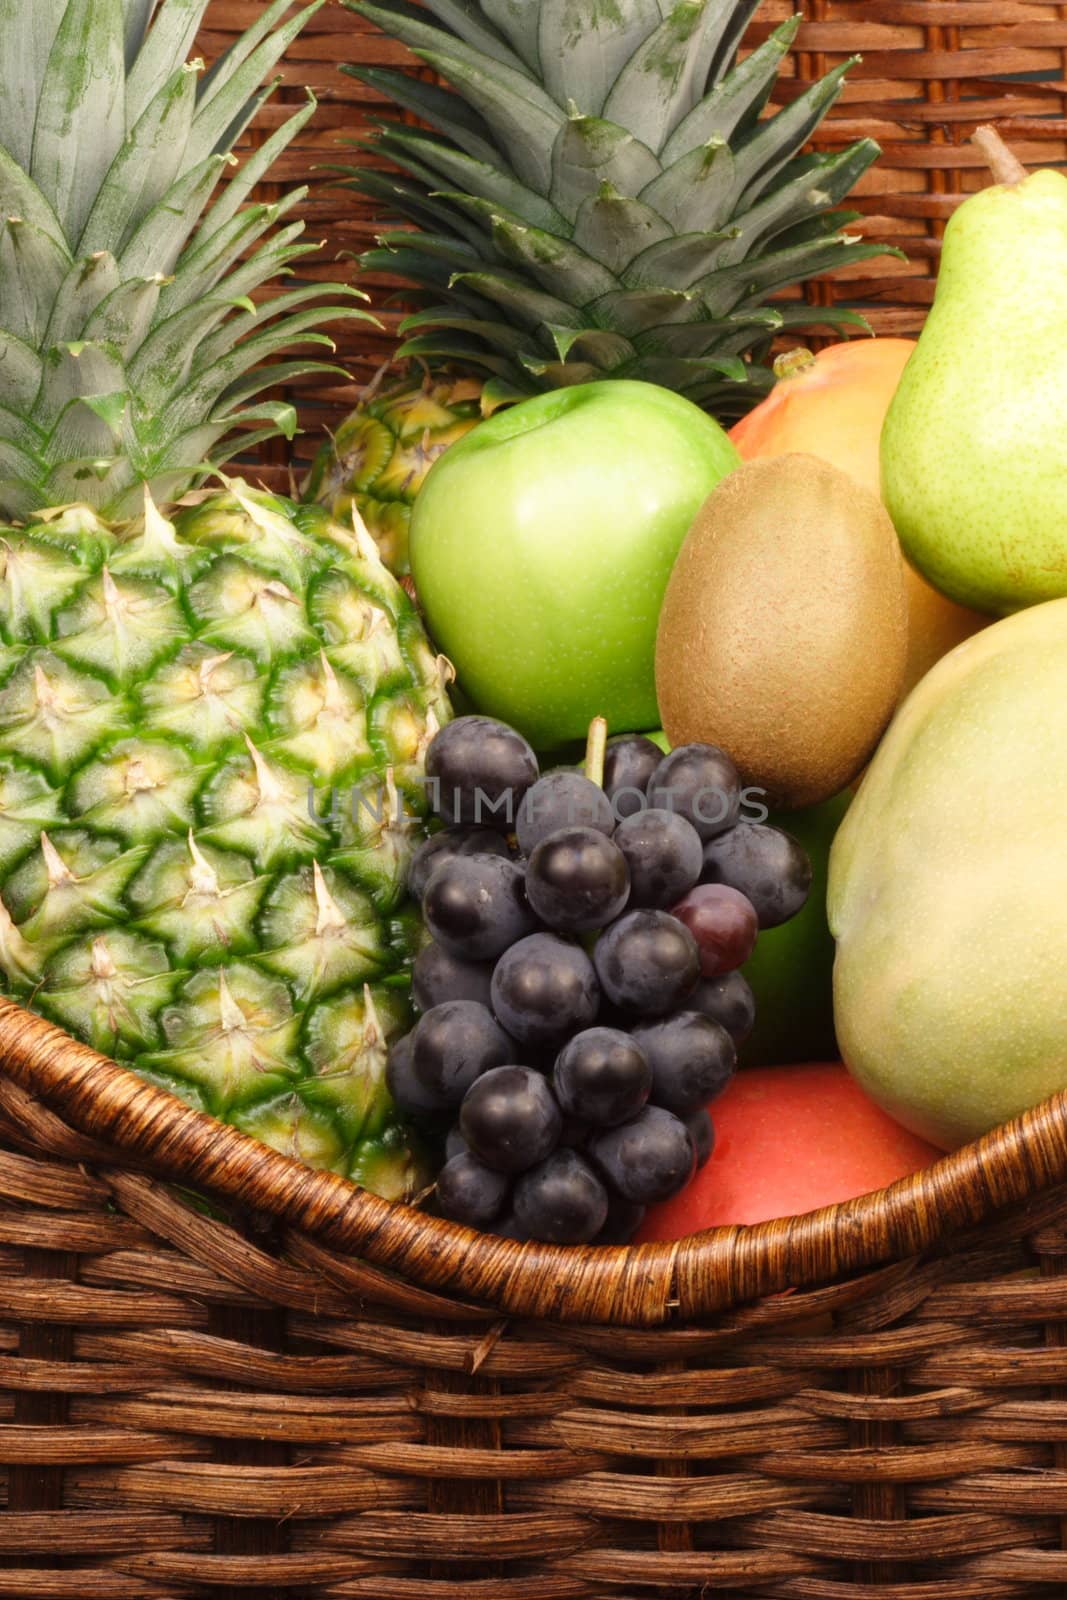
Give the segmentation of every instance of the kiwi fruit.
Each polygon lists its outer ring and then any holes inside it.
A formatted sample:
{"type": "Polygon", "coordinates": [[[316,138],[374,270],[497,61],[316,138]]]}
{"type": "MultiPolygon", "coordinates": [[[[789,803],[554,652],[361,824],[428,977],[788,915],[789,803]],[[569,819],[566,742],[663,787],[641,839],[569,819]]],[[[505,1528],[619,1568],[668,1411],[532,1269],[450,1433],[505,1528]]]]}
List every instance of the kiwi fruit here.
{"type": "Polygon", "coordinates": [[[789,809],[816,804],[840,792],[865,765],[894,710],[903,686],[908,640],[906,591],[902,558],[893,525],[879,499],[847,474],[811,455],[791,454],[746,463],[722,480],[699,511],[672,570],[659,622],[656,652],[656,685],[663,725],[673,745],[701,742],[719,745],[732,756],[746,784],[766,790],[770,806],[789,809]]]}

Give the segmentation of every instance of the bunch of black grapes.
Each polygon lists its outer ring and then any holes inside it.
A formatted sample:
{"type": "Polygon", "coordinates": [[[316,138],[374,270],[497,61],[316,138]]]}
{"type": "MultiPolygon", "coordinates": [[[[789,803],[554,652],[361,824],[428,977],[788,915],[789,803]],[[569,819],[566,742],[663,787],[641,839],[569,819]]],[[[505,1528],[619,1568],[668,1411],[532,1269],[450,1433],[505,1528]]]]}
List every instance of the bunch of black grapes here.
{"type": "Polygon", "coordinates": [[[452,1220],[508,1237],[559,1243],[624,1243],[633,1236],[648,1205],[677,1195],[711,1153],[715,1134],[707,1106],[726,1087],[755,1016],[752,992],[738,969],[751,955],[759,930],[780,924],[799,912],[810,890],[811,866],[799,843],[777,828],[739,819],[741,784],[729,756],[713,745],[687,745],[667,755],[644,736],[625,736],[607,743],[602,787],[575,769],[540,774],[532,748],[517,731],[484,716],[467,716],[448,724],[433,740],[426,758],[432,805],[445,825],[416,851],[409,878],[431,938],[414,962],[413,989],[421,1020],[391,1051],[387,1079],[398,1106],[414,1118],[448,1128],[436,1192],[437,1209],[452,1220]]]}

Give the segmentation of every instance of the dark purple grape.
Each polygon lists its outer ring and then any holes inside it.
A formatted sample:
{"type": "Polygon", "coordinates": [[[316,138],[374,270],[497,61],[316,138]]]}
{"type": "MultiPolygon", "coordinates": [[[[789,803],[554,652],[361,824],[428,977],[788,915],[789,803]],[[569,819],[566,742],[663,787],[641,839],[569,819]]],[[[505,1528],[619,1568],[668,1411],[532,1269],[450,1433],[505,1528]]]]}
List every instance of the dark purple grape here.
{"type": "Polygon", "coordinates": [[[648,785],[647,796],[650,807],[669,810],[687,818],[704,842],[733,827],[737,820],[740,806],[740,779],[734,764],[725,752],[712,745],[690,744],[675,748],[657,767],[648,785]]]}
{"type": "Polygon", "coordinates": [[[644,1219],[646,1212],[645,1206],[628,1201],[613,1192],[609,1192],[608,1214],[605,1223],[593,1243],[606,1246],[623,1245],[630,1243],[644,1219]]]}
{"type": "Polygon", "coordinates": [[[456,1155],[445,1163],[438,1175],[436,1186],[438,1206],[445,1217],[473,1228],[483,1228],[501,1213],[508,1199],[510,1184],[507,1176],[488,1167],[468,1151],[456,1155]]]}
{"type": "Polygon", "coordinates": [[[597,1014],[596,1025],[625,1032],[629,1031],[634,1021],[633,1014],[625,1011],[608,1000],[606,996],[602,996],[601,1003],[597,1014]]]}
{"type": "Polygon", "coordinates": [[[679,1193],[690,1179],[695,1168],[695,1151],[692,1138],[684,1123],[666,1109],[648,1105],[636,1118],[619,1127],[603,1131],[590,1142],[589,1151],[596,1165],[621,1197],[641,1206],[663,1201],[679,1193]]]}
{"type": "Polygon", "coordinates": [[[465,962],[436,942],[430,942],[420,951],[414,963],[412,974],[412,992],[415,1003],[423,1013],[446,1001],[457,999],[474,1001],[489,1007],[493,963],[465,962]]]}
{"type": "Polygon", "coordinates": [[[581,948],[553,934],[535,933],[513,945],[498,961],[492,980],[492,1010],[509,1034],[524,1044],[535,1045],[556,1041],[591,1025],[597,1016],[600,994],[592,962],[581,948]]]}
{"type": "Polygon", "coordinates": [[[701,1108],[685,1118],[685,1124],[693,1140],[696,1156],[696,1165],[698,1170],[706,1164],[714,1149],[715,1133],[713,1121],[706,1108],[701,1108]]]}
{"type": "Polygon", "coordinates": [[[414,1076],[429,1095],[449,1106],[458,1106],[473,1082],[487,1070],[507,1063],[514,1056],[514,1046],[487,1008],[473,1001],[457,1000],[442,1003],[423,1014],[412,1035],[414,1076]]]}
{"type": "Polygon", "coordinates": [[[678,1008],[695,986],[700,975],[699,951],[690,931],[664,910],[641,910],[626,913],[599,936],[594,953],[596,973],[606,997],[625,1012],[655,1017],[678,1008]]]}
{"type": "Polygon", "coordinates": [[[559,1146],[574,1149],[584,1148],[592,1131],[589,1123],[581,1119],[564,1113],[563,1122],[559,1140],[559,1146]]]}
{"type": "Polygon", "coordinates": [[[609,838],[593,828],[564,828],[546,837],[533,850],[527,863],[526,892],[530,906],[542,922],[558,932],[568,933],[586,932],[604,927],[623,912],[629,895],[629,874],[624,857],[609,838]]]}
{"type": "Polygon", "coordinates": [[[567,769],[547,773],[527,792],[517,813],[516,828],[519,846],[523,855],[529,856],[542,839],[562,828],[587,827],[610,836],[615,829],[615,818],[610,802],[602,789],[582,774],[567,769]]]}
{"type": "Polygon", "coordinates": [[[706,1016],[688,1010],[654,1024],[634,1029],[633,1036],[648,1057],[652,1073],[651,1102],[683,1118],[707,1104],[725,1089],[736,1069],[736,1049],[726,1030],[706,1016]]]}
{"type": "Polygon", "coordinates": [[[664,758],[664,752],[650,739],[642,735],[622,735],[608,741],[605,753],[603,787],[612,805],[616,818],[621,819],[634,815],[647,807],[646,790],[652,775],[664,758]]]}
{"type": "Polygon", "coordinates": [[[559,1244],[590,1243],[604,1225],[608,1210],[608,1196],[603,1184],[588,1162],[572,1149],[560,1149],[519,1178],[515,1188],[514,1209],[517,1220],[532,1239],[559,1244]]]}
{"type": "Polygon", "coordinates": [[[480,855],[456,858],[439,865],[431,875],[423,900],[423,915],[431,935],[451,953],[467,961],[493,960],[536,927],[536,920],[526,901],[523,871],[519,865],[496,856],[480,855]]]}
{"type": "Polygon", "coordinates": [[[760,929],[775,927],[789,920],[799,912],[807,900],[812,880],[811,863],[802,845],[786,831],[767,825],[743,821],[722,835],[709,841],[704,848],[702,882],[728,885],[743,894],[755,908],[760,929]]]}
{"type": "Polygon", "coordinates": [[[519,1242],[525,1242],[529,1241],[529,1236],[516,1217],[513,1210],[510,1208],[482,1231],[494,1236],[519,1242]]]}
{"type": "Polygon", "coordinates": [[[724,1027],[737,1047],[747,1039],[754,1025],[756,1012],[755,999],[752,989],[740,970],[735,970],[713,978],[702,978],[685,1002],[687,1010],[699,1012],[724,1027]]]}
{"type": "Polygon", "coordinates": [[[703,847],[699,836],[685,817],[663,810],[650,809],[622,821],[616,829],[613,841],[626,859],[630,875],[630,908],[668,908],[683,896],[698,882],[703,862],[703,847]]]}
{"type": "Polygon", "coordinates": [[[448,1109],[447,1101],[426,1088],[414,1074],[413,1037],[409,1032],[390,1047],[386,1069],[386,1085],[398,1109],[414,1117],[434,1117],[448,1109]]]}
{"type": "Polygon", "coordinates": [[[424,841],[413,854],[408,871],[408,889],[412,896],[421,902],[430,876],[435,868],[443,862],[459,856],[485,854],[509,857],[507,841],[501,834],[487,828],[459,826],[443,828],[424,841]]]}
{"type": "Polygon", "coordinates": [[[517,730],[485,716],[465,716],[452,721],[437,733],[427,749],[426,763],[427,787],[432,808],[449,823],[481,825],[505,834],[513,830],[521,800],[538,778],[538,764],[532,748],[517,730]]]}
{"type": "Polygon", "coordinates": [[[652,1081],[651,1067],[639,1043],[627,1033],[609,1028],[595,1027],[575,1035],[563,1048],[556,1061],[553,1073],[553,1086],[563,1111],[598,1127],[609,1127],[625,1121],[636,1114],[648,1099],[652,1081]]]}
{"type": "Polygon", "coordinates": [[[533,1069],[512,1065],[498,1066],[478,1078],[466,1095],[460,1114],[460,1129],[472,1152],[497,1171],[508,1173],[522,1172],[544,1160],[556,1147],[562,1127],[561,1112],[547,1080],[533,1069]]]}
{"type": "Polygon", "coordinates": [[[458,1125],[453,1125],[446,1135],[444,1151],[446,1161],[452,1160],[455,1156],[468,1151],[468,1146],[459,1129],[458,1125]]]}

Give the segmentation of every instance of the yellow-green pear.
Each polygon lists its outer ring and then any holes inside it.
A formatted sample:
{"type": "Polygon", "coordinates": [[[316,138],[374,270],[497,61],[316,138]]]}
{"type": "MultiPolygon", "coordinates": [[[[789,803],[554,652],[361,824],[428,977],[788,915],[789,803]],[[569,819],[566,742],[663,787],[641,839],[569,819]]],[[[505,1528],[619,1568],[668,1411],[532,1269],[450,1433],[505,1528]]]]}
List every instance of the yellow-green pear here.
{"type": "Polygon", "coordinates": [[[933,307],[886,416],[881,443],[882,494],[909,560],[936,587],[959,603],[992,613],[1004,613],[1067,594],[1067,174],[1047,169],[1028,174],[991,128],[980,128],[974,136],[998,181],[964,201],[947,225],[933,307]]]}
{"type": "Polygon", "coordinates": [[[956,1147],[1067,1086],[1067,598],[1005,618],[955,648],[930,671],[899,709],[835,838],[830,861],[828,914],[837,943],[834,976],[835,1024],[842,1055],[863,1087],[906,1127],[944,1148],[956,1147]]]}

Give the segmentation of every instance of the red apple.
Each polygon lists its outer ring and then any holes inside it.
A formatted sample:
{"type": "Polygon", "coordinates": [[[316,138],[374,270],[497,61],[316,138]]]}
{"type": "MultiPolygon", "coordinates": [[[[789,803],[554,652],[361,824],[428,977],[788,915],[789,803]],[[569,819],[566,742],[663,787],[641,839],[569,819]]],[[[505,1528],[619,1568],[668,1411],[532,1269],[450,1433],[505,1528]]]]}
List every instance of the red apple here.
{"type": "Polygon", "coordinates": [[[712,1156],[681,1195],[649,1210],[636,1241],[671,1240],[717,1225],[746,1224],[799,1214],[874,1191],[937,1160],[943,1153],[901,1127],[868,1097],[840,1063],[816,1064],[742,1070],[710,1108],[717,1138],[712,1156]]]}

